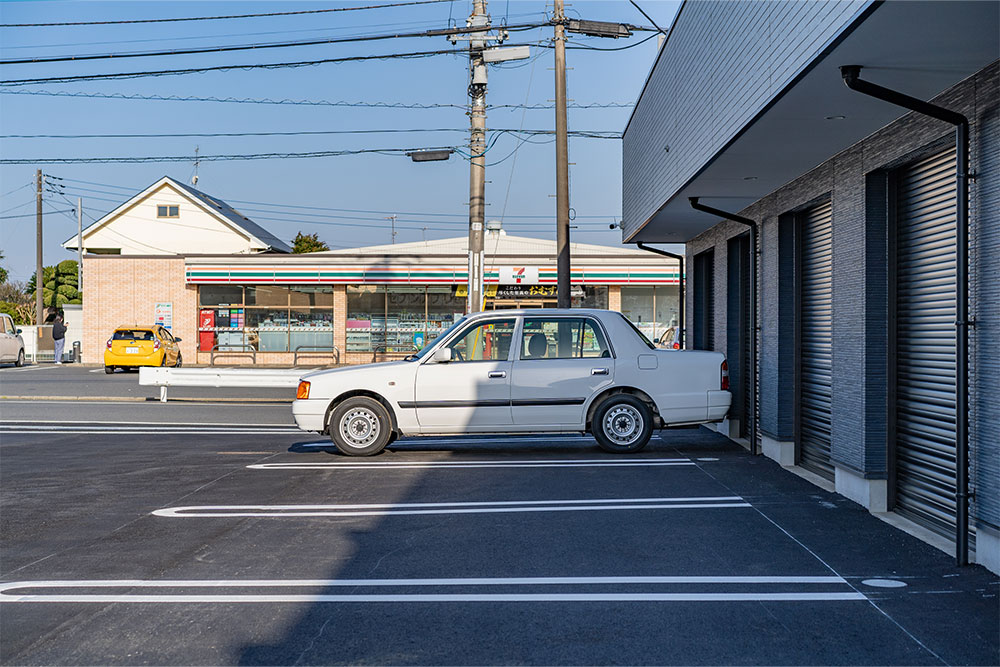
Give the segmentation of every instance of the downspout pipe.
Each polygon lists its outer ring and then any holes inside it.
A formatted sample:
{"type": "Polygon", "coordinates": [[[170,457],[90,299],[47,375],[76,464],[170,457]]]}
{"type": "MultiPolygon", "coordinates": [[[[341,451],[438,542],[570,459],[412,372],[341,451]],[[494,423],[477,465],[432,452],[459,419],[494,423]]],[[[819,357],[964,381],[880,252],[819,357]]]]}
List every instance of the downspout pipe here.
{"type": "Polygon", "coordinates": [[[686,309],[685,296],[685,286],[686,278],[684,269],[685,263],[685,255],[672,253],[664,250],[648,246],[641,242],[637,242],[637,247],[642,250],[677,260],[679,264],[679,342],[681,349],[684,349],[684,344],[686,335],[685,324],[685,313],[686,309]]]}
{"type": "Polygon", "coordinates": [[[969,518],[969,483],[968,476],[969,454],[968,429],[968,327],[975,324],[968,315],[968,260],[969,146],[969,121],[965,115],[860,79],[861,65],[840,66],[843,81],[852,90],[951,124],[955,126],[957,192],[956,213],[956,332],[955,350],[956,362],[956,388],[955,392],[956,416],[956,565],[963,566],[968,564],[969,518]]]}
{"type": "Polygon", "coordinates": [[[758,325],[757,316],[759,296],[757,286],[758,262],[757,250],[758,240],[758,225],[754,220],[708,206],[699,203],[699,197],[690,197],[689,202],[693,209],[721,218],[749,226],[751,238],[751,292],[752,296],[751,319],[751,343],[750,376],[751,411],[749,416],[750,430],[750,452],[758,455],[757,438],[757,379],[758,375],[757,352],[758,325]]]}

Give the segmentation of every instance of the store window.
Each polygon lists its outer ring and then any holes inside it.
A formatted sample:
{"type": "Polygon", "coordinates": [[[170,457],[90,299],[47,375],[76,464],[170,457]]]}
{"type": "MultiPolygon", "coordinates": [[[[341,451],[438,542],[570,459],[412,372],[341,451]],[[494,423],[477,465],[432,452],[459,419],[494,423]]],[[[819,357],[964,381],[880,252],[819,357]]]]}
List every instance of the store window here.
{"type": "Polygon", "coordinates": [[[203,351],[260,352],[287,352],[299,349],[330,349],[333,345],[333,288],[328,286],[291,287],[264,285],[254,286],[206,285],[199,287],[199,350],[203,351]]]}
{"type": "Polygon", "coordinates": [[[362,285],[347,287],[347,350],[357,352],[411,353],[420,349],[464,314],[464,299],[453,296],[451,287],[380,286],[362,285]]]}
{"type": "Polygon", "coordinates": [[[677,285],[664,285],[644,287],[621,287],[621,312],[641,331],[654,342],[666,337],[670,338],[679,321],[679,290],[677,285]]]}
{"type": "Polygon", "coordinates": [[[609,301],[608,292],[608,288],[604,286],[586,286],[578,287],[574,286],[571,290],[571,303],[573,308],[581,308],[608,309],[609,301]]]}

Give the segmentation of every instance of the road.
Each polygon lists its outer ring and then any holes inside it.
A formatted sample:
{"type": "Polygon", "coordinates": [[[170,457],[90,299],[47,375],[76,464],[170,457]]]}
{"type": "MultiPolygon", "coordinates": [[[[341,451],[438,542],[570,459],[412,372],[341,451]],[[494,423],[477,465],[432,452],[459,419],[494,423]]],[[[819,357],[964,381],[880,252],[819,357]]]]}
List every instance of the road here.
{"type": "Polygon", "coordinates": [[[540,436],[403,439],[372,460],[338,456],[327,440],[289,427],[286,404],[104,403],[94,397],[83,403],[0,403],[0,628],[0,663],[13,665],[196,664],[996,664],[1000,658],[998,579],[980,567],[956,568],[949,556],[878,520],[850,501],[819,489],[763,457],[753,457],[709,430],[666,431],[637,456],[605,455],[588,436],[540,436]],[[75,408],[73,421],[32,419],[38,409],[54,412],[75,408]]]}

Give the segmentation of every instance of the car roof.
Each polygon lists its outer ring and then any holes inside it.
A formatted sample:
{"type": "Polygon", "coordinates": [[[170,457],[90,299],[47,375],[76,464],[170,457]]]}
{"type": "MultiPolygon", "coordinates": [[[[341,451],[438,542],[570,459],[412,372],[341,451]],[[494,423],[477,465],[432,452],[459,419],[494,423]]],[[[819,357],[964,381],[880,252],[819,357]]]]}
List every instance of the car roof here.
{"type": "Polygon", "coordinates": [[[115,328],[116,331],[121,330],[139,330],[152,331],[160,327],[157,325],[121,325],[115,328]]]}
{"type": "Polygon", "coordinates": [[[501,317],[518,316],[590,316],[597,317],[618,312],[602,309],[580,308],[534,308],[530,309],[493,310],[476,313],[469,315],[470,319],[475,318],[497,316],[501,317]]]}

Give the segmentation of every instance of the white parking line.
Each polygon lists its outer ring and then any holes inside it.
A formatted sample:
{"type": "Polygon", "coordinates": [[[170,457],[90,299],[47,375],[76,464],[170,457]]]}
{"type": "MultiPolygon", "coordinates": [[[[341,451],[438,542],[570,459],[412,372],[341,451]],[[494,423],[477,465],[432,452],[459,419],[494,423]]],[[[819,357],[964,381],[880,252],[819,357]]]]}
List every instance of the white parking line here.
{"type": "Polygon", "coordinates": [[[569,511],[599,511],[661,509],[746,508],[752,506],[737,495],[721,497],[702,497],[550,500],[471,502],[332,505],[216,505],[173,507],[154,510],[151,514],[162,517],[183,518],[299,517],[345,517],[411,515],[510,513],[569,511]]]}
{"type": "Polygon", "coordinates": [[[541,459],[537,460],[524,460],[442,461],[374,461],[333,463],[329,462],[273,463],[252,464],[245,467],[249,469],[266,470],[339,470],[408,469],[451,469],[474,468],[548,468],[571,467],[626,467],[695,466],[694,462],[686,459],[634,459],[625,461],[612,459],[590,459],[576,460],[541,459]]]}
{"type": "Polygon", "coordinates": [[[847,582],[837,576],[718,576],[637,576],[633,577],[548,577],[419,579],[267,580],[95,580],[73,581],[25,581],[0,584],[0,602],[143,603],[210,603],[421,602],[591,602],[614,601],[681,602],[772,601],[862,601],[867,599],[862,593],[852,590],[783,590],[741,591],[723,590],[729,586],[778,586],[800,589],[815,585],[846,586],[847,582]],[[710,590],[637,592],[593,590],[583,592],[409,593],[376,594],[359,592],[344,594],[313,593],[309,594],[233,594],[229,593],[195,594],[90,593],[86,594],[48,593],[11,593],[18,590],[59,589],[133,589],[332,588],[344,587],[367,588],[389,587],[397,589],[501,586],[527,588],[560,586],[599,587],[624,585],[658,587],[702,585],[710,590]]]}

